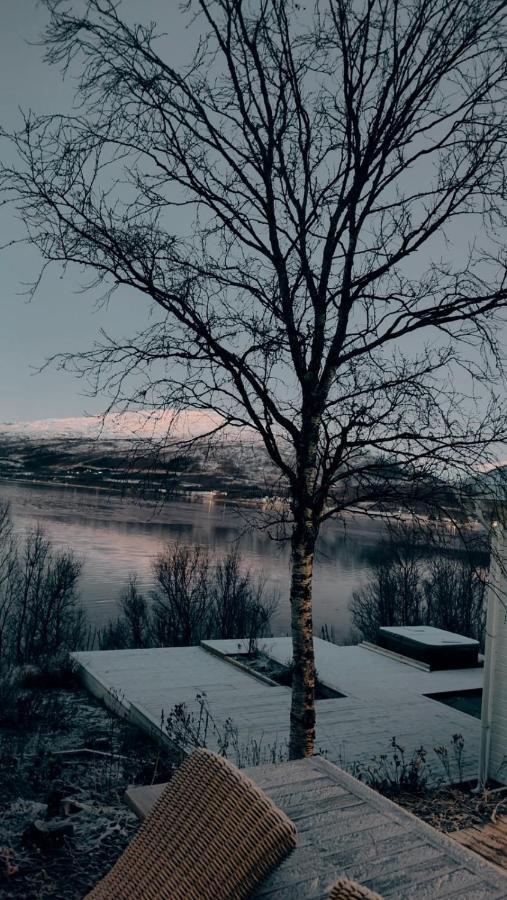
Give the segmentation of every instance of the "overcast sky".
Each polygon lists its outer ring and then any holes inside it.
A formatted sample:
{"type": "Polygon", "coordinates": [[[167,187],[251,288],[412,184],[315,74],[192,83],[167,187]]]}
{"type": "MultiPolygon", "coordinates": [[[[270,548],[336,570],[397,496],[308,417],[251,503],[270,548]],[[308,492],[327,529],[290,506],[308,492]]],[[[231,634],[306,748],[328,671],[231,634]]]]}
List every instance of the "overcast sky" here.
{"type": "MultiPolygon", "coordinates": [[[[63,280],[56,268],[48,272],[34,300],[30,304],[22,294],[23,284],[37,275],[40,259],[36,250],[23,246],[10,249],[0,255],[1,278],[0,297],[0,422],[26,420],[57,416],[72,416],[101,411],[105,402],[84,397],[84,386],[67,374],[51,369],[39,374],[32,374],[51,354],[90,346],[100,327],[121,334],[130,333],[141,321],[142,312],[131,294],[115,297],[109,310],[94,310],[91,296],[76,294],[78,279],[76,272],[63,280]]],[[[0,59],[0,120],[4,128],[13,128],[19,120],[19,107],[40,112],[60,111],[70,106],[72,93],[70,84],[63,83],[58,69],[42,63],[42,48],[28,45],[39,37],[47,17],[37,0],[1,0],[0,59]]],[[[135,0],[126,0],[121,7],[130,15],[142,12],[143,20],[156,19],[167,34],[172,50],[185,58],[193,45],[191,39],[185,32],[177,0],[144,0],[141,5],[135,0]]],[[[23,233],[20,223],[16,222],[11,209],[0,208],[0,246],[23,233]]]]}
{"type": "MultiPolygon", "coordinates": [[[[15,246],[0,254],[1,277],[0,300],[0,422],[64,416],[76,416],[103,411],[105,400],[86,398],[83,385],[68,374],[50,368],[39,374],[37,370],[49,356],[59,352],[89,348],[101,327],[114,334],[127,335],[145,323],[145,306],[134,293],[119,292],[113,297],[109,309],[95,309],[91,295],[79,293],[80,281],[75,269],[64,279],[56,267],[48,271],[34,300],[29,303],[23,293],[23,283],[35,279],[40,268],[40,257],[35,249],[25,246],[15,246]]],[[[59,70],[42,62],[42,47],[29,45],[39,38],[46,21],[45,11],[36,0],[1,0],[2,24],[0,31],[0,121],[4,128],[13,129],[20,120],[19,107],[40,112],[64,111],[70,108],[72,100],[72,84],[63,82],[59,70]]],[[[180,14],[178,0],[123,0],[121,13],[131,19],[156,20],[167,35],[165,50],[175,64],[188,60],[195,41],[185,26],[187,20],[180,14]]],[[[0,207],[0,245],[23,235],[22,225],[14,217],[12,209],[0,207]]],[[[469,232],[471,225],[468,221],[461,236],[466,242],[475,236],[469,232]]]]}

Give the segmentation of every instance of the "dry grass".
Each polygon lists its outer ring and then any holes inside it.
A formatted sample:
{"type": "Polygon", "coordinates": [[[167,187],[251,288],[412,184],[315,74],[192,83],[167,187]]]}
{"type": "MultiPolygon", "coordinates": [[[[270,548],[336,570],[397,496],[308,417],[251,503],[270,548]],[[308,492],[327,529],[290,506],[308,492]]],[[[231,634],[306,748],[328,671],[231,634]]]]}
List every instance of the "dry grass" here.
{"type": "Polygon", "coordinates": [[[472,793],[473,784],[459,786],[445,787],[427,791],[422,795],[416,795],[409,793],[401,793],[395,798],[398,803],[438,830],[447,833],[475,826],[480,826],[492,821],[500,814],[507,814],[507,796],[489,791],[476,795],[472,793]]]}

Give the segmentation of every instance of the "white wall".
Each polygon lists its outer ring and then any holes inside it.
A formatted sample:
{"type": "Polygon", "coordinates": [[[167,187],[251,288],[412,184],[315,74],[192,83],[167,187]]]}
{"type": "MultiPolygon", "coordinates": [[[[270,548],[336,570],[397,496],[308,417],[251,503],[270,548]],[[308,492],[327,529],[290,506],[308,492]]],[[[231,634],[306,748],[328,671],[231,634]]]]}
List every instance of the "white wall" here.
{"type": "Polygon", "coordinates": [[[482,730],[479,781],[484,784],[489,778],[507,785],[507,537],[504,529],[497,525],[493,542],[493,551],[490,576],[486,594],[488,609],[486,633],[484,691],[482,706],[482,730]]]}

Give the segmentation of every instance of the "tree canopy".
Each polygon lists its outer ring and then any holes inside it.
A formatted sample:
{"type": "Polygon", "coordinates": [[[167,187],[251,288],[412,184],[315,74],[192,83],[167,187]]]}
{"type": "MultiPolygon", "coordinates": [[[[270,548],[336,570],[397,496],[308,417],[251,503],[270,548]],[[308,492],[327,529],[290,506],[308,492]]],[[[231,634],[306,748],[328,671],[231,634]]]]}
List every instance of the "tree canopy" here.
{"type": "Polygon", "coordinates": [[[311,617],[311,586],[315,543],[321,522],[353,500],[388,498],[400,489],[384,457],[407,468],[407,485],[428,484],[427,476],[474,472],[506,435],[502,352],[498,339],[507,299],[504,243],[506,175],[505,166],[506,4],[497,0],[323,0],[311,9],[287,0],[191,0],[185,7],[197,35],[195,54],[184,68],[171,62],[171,39],[153,24],[128,24],[113,0],[90,0],[68,7],[59,0],[44,0],[50,16],[43,40],[48,61],[77,76],[77,106],[70,114],[26,115],[20,132],[5,136],[15,145],[17,163],[0,168],[0,184],[6,200],[16,204],[44,260],[91,271],[93,291],[132,288],[159,312],[139,334],[120,339],[104,335],[95,347],[62,360],[91,378],[95,389],[109,391],[112,401],[159,409],[213,409],[227,426],[254,427],[288,487],[294,524],[292,601],[295,672],[292,719],[294,755],[312,750],[314,668],[311,617]]]}

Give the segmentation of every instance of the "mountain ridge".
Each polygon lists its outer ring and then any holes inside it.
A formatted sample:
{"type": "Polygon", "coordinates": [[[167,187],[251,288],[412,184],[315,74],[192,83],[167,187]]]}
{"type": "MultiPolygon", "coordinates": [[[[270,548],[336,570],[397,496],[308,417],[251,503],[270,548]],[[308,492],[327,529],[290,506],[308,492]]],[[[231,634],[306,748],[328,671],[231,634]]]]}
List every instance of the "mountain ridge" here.
{"type": "MultiPolygon", "coordinates": [[[[96,415],[69,417],[52,417],[41,419],[12,422],[0,422],[0,434],[38,439],[65,437],[69,438],[104,439],[160,439],[187,440],[203,436],[218,429],[224,425],[224,419],[213,411],[186,410],[181,412],[167,410],[163,412],[151,411],[131,411],[107,414],[103,416],[96,415]]],[[[238,429],[224,427],[221,433],[222,439],[234,440],[238,438],[238,429]]],[[[250,439],[255,434],[252,429],[250,439]]]]}

